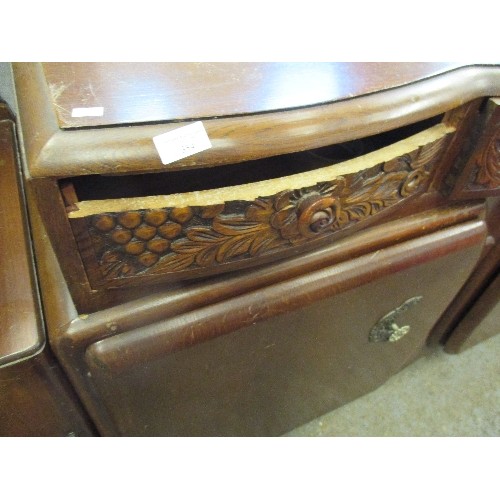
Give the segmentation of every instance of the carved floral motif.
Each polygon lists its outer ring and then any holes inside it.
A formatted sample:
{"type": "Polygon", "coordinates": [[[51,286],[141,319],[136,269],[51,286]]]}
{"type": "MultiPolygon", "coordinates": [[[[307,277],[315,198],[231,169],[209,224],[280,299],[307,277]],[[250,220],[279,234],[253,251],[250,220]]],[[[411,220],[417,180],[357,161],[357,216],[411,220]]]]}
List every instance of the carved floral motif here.
{"type": "Polygon", "coordinates": [[[444,138],[395,159],[357,173],[343,176],[302,189],[282,191],[272,196],[258,198],[252,201],[234,201],[212,206],[139,210],[120,213],[108,213],[87,217],[88,229],[101,272],[105,280],[142,274],[173,273],[199,268],[206,268],[245,259],[249,259],[299,245],[311,240],[321,238],[357,223],[409,197],[423,189],[444,144],[444,138]]]}
{"type": "Polygon", "coordinates": [[[481,155],[477,158],[476,163],[478,169],[475,181],[476,184],[490,188],[495,188],[500,187],[500,123],[495,134],[493,134],[488,142],[481,155]]]}

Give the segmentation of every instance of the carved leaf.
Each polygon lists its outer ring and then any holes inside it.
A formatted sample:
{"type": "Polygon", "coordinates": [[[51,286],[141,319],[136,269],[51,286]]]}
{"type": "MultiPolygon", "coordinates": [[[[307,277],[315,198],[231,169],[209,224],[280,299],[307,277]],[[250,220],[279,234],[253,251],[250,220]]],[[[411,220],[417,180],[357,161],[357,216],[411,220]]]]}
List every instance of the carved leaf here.
{"type": "Polygon", "coordinates": [[[254,233],[259,232],[268,228],[270,224],[259,222],[249,221],[243,216],[234,217],[225,219],[218,217],[213,220],[213,228],[218,234],[226,236],[239,236],[243,234],[254,233]]]}
{"type": "Polygon", "coordinates": [[[348,213],[355,220],[360,220],[370,215],[377,213],[383,208],[395,204],[402,198],[399,192],[400,187],[406,178],[408,174],[404,172],[393,172],[385,175],[379,175],[366,183],[363,188],[346,198],[343,210],[348,213]]]}
{"type": "Polygon", "coordinates": [[[268,231],[263,231],[255,236],[249,249],[250,256],[254,256],[276,247],[282,245],[283,240],[276,231],[271,229],[268,231]]]}
{"type": "Polygon", "coordinates": [[[249,221],[258,222],[267,222],[271,216],[275,211],[273,204],[272,199],[260,198],[253,201],[247,209],[245,215],[245,219],[249,221]]]}
{"type": "Polygon", "coordinates": [[[185,238],[172,242],[171,249],[177,254],[184,255],[188,254],[193,256],[193,261],[200,266],[205,267],[214,264],[220,244],[229,239],[228,237],[217,237],[211,234],[204,228],[196,228],[200,230],[198,231],[193,230],[189,236],[195,240],[185,238]]]}
{"type": "Polygon", "coordinates": [[[102,255],[100,262],[102,272],[104,276],[111,279],[116,278],[132,275],[136,273],[136,269],[124,260],[124,255],[119,252],[115,251],[107,251],[102,255]]]}
{"type": "Polygon", "coordinates": [[[449,139],[446,135],[433,143],[425,146],[426,147],[420,147],[417,153],[411,162],[411,168],[415,170],[428,167],[432,163],[436,162],[440,156],[440,152],[443,147],[444,143],[449,139]]]}
{"type": "Polygon", "coordinates": [[[217,261],[220,263],[225,262],[229,260],[234,257],[241,255],[247,252],[251,246],[252,242],[255,238],[254,234],[249,235],[244,235],[236,236],[228,240],[221,245],[220,246],[217,253],[217,261]]]}
{"type": "Polygon", "coordinates": [[[211,244],[213,245],[207,246],[198,252],[195,257],[195,261],[199,266],[204,267],[208,267],[214,264],[215,262],[218,251],[218,244],[211,244]]]}
{"type": "Polygon", "coordinates": [[[284,191],[282,192],[277,194],[274,202],[274,206],[276,211],[280,211],[293,206],[290,202],[290,198],[291,192],[289,191],[284,191]]]}
{"type": "Polygon", "coordinates": [[[182,254],[172,253],[160,259],[157,265],[153,268],[155,273],[171,272],[175,272],[182,271],[190,267],[194,262],[195,258],[195,254],[182,254]]]}
{"type": "MultiPolygon", "coordinates": [[[[223,237],[215,231],[210,228],[202,227],[193,227],[186,230],[186,235],[188,239],[193,242],[199,243],[201,245],[211,245],[220,241],[223,237]]],[[[177,243],[185,241],[185,238],[172,243],[172,249],[176,250],[175,246],[177,243]]]]}
{"type": "Polygon", "coordinates": [[[277,229],[280,229],[291,224],[297,224],[297,215],[295,207],[286,207],[280,211],[273,214],[270,219],[271,226],[277,229]]]}
{"type": "MultiPolygon", "coordinates": [[[[216,257],[218,246],[229,238],[223,236],[208,228],[200,227],[194,227],[186,231],[187,238],[185,238],[175,241],[171,244],[171,249],[176,253],[169,255],[169,258],[175,258],[176,254],[185,255],[193,255],[189,265],[195,263],[202,267],[206,267],[214,264],[216,257]]],[[[182,262],[188,262],[187,260],[182,262]]]]}
{"type": "Polygon", "coordinates": [[[373,209],[372,203],[365,202],[367,203],[360,203],[356,205],[344,207],[343,211],[349,215],[349,219],[357,221],[357,220],[361,220],[368,216],[372,213],[373,209]]]}
{"type": "Polygon", "coordinates": [[[212,266],[215,262],[223,263],[250,251],[251,246],[254,255],[268,246],[264,242],[270,235],[270,224],[248,221],[242,216],[235,217],[216,217],[213,222],[213,228],[207,228],[193,227],[186,231],[186,238],[171,243],[171,249],[178,254],[191,254],[195,257],[193,263],[203,267],[212,266]]]}

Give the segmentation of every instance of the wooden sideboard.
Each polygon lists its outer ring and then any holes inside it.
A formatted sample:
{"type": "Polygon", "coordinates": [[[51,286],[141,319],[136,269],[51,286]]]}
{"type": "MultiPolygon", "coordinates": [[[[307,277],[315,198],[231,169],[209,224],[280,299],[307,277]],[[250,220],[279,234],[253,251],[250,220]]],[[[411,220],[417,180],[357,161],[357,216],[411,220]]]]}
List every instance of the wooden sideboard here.
{"type": "Polygon", "coordinates": [[[0,242],[0,252],[2,259],[0,286],[0,436],[92,436],[95,431],[59,364],[47,347],[31,247],[19,167],[14,118],[4,103],[0,103],[0,165],[1,171],[0,194],[0,223],[3,233],[0,242]]]}
{"type": "Polygon", "coordinates": [[[98,431],[104,435],[279,435],[375,388],[420,355],[427,343],[445,342],[450,352],[485,336],[460,326],[480,303],[487,304],[484,315],[495,314],[495,276],[498,270],[499,119],[500,67],[445,64],[209,63],[130,64],[76,63],[13,64],[19,111],[24,173],[49,343],[98,431]],[[153,138],[197,123],[210,140],[210,147],[164,164],[153,138]]]}

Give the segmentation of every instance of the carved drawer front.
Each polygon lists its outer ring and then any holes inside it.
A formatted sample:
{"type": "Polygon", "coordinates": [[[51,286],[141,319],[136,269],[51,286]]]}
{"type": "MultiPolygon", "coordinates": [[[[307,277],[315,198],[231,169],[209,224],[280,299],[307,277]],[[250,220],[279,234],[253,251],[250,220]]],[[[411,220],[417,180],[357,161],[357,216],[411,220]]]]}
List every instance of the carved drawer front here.
{"type": "Polygon", "coordinates": [[[88,345],[80,371],[96,404],[103,409],[111,423],[106,432],[112,435],[278,435],[321,415],[377,387],[419,355],[431,328],[468,277],[480,254],[486,234],[484,221],[471,221],[386,248],[244,293],[236,286],[231,298],[198,307],[145,326],[115,334],[88,345]]]}
{"type": "MultiPolygon", "coordinates": [[[[311,244],[328,241],[335,234],[370,218],[425,191],[455,128],[439,123],[405,139],[349,160],[293,174],[258,181],[206,190],[137,197],[123,197],[118,193],[109,198],[107,192],[100,196],[105,199],[92,199],[92,189],[87,189],[87,199],[80,199],[77,184],[64,186],[69,219],[90,281],[95,288],[121,286],[157,276],[167,275],[173,280],[209,274],[269,261],[274,258],[289,255],[301,249],[311,248],[311,244]]],[[[130,176],[125,181],[127,192],[137,182],[165,183],[171,173],[165,173],[163,178],[151,173],[150,177],[130,176]]],[[[242,164],[237,166],[243,177],[250,166],[242,164]]],[[[236,172],[230,180],[238,182],[240,175],[236,172]]],[[[294,158],[313,158],[305,153],[294,158]]],[[[276,159],[269,159],[270,168],[276,164],[276,159]]],[[[210,176],[205,169],[199,176],[210,176]]],[[[259,163],[266,170],[265,159],[259,163]]],[[[97,180],[96,190],[103,189],[97,180]]],[[[76,183],[87,181],[81,177],[76,183]]]]}
{"type": "Polygon", "coordinates": [[[451,196],[456,199],[469,199],[500,195],[500,98],[489,99],[483,114],[482,123],[476,132],[476,143],[472,150],[472,152],[456,182],[451,196]]]}

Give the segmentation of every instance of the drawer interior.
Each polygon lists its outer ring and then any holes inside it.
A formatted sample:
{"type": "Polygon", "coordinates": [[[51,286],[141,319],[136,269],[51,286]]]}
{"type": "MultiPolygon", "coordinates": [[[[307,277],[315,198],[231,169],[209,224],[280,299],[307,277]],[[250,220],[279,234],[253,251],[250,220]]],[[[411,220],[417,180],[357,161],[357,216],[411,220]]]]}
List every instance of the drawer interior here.
{"type": "MultiPolygon", "coordinates": [[[[247,188],[238,190],[241,199],[273,194],[283,188],[299,188],[311,183],[321,182],[337,172],[324,169],[338,164],[337,175],[362,168],[357,162],[347,163],[357,159],[362,159],[364,164],[373,164],[403,152],[414,145],[414,141],[409,143],[404,142],[419,133],[425,133],[431,139],[440,134],[445,127],[434,135],[429,135],[429,131],[435,131],[434,126],[441,123],[443,114],[398,129],[357,140],[316,149],[206,169],[196,169],[148,174],[126,175],[93,175],[70,178],[61,181],[66,203],[70,207],[71,217],[79,217],[110,210],[121,210],[131,208],[120,203],[100,203],[106,200],[121,200],[127,198],[148,198],[140,201],[136,208],[146,208],[159,205],[172,206],[188,205],[193,196],[171,197],[179,194],[212,191],[211,195],[197,196],[199,203],[204,205],[227,201],[234,199],[234,187],[256,184],[257,191],[247,188]],[[171,196],[155,203],[155,196],[171,196]],[[213,190],[217,190],[214,200],[213,190]]],[[[420,142],[425,143],[424,137],[420,142]]]]}

